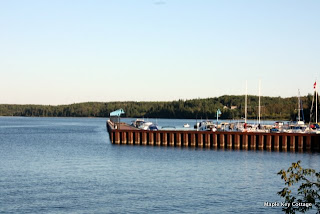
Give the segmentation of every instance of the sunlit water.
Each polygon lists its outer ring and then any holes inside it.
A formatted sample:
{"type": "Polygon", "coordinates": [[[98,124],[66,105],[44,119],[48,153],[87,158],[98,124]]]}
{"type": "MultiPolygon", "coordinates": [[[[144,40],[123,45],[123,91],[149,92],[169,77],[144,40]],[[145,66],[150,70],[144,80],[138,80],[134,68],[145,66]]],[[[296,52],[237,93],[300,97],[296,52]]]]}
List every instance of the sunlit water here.
{"type": "MultiPolygon", "coordinates": [[[[281,213],[281,208],[264,207],[264,202],[282,201],[276,193],[284,186],[277,173],[280,169],[288,168],[291,163],[301,160],[304,167],[319,169],[320,157],[318,153],[314,154],[288,153],[260,151],[227,151],[208,149],[168,147],[116,145],[111,145],[105,125],[106,119],[82,118],[44,118],[0,117],[0,213],[7,213],[281,213]]],[[[194,124],[192,120],[165,120],[157,119],[159,125],[168,125],[181,126],[185,123],[194,124]]],[[[127,123],[132,119],[124,119],[127,123]]]]}

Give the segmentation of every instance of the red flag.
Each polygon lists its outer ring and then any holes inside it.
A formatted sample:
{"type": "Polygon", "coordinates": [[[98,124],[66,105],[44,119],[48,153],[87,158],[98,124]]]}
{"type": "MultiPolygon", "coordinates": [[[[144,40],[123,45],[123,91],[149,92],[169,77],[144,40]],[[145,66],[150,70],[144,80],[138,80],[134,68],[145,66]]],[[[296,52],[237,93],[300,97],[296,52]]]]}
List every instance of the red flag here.
{"type": "Polygon", "coordinates": [[[314,89],[316,89],[316,81],[314,84],[314,89]]]}

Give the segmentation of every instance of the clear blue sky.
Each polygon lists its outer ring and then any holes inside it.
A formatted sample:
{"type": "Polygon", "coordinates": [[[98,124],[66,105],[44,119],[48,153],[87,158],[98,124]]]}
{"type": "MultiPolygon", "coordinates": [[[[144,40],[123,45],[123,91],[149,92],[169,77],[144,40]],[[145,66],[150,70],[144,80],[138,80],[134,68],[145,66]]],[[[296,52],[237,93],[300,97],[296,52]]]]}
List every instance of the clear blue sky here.
{"type": "Polygon", "coordinates": [[[245,93],[245,81],[248,80],[248,94],[258,94],[258,83],[261,78],[261,93],[265,96],[296,96],[299,88],[303,96],[312,93],[314,80],[320,76],[320,1],[282,0],[232,0],[228,1],[164,0],[127,0],[99,1],[63,0],[29,1],[1,0],[0,5],[0,103],[19,104],[65,104],[90,101],[156,101],[213,97],[224,95],[241,95],[245,93]]]}

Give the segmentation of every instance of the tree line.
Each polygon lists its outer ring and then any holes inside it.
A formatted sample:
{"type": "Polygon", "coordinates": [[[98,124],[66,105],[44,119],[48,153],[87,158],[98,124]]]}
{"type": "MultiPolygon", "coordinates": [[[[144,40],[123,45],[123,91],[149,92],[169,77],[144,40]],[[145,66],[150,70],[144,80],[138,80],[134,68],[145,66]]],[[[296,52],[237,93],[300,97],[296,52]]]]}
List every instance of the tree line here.
{"type": "MultiPolygon", "coordinates": [[[[0,104],[0,116],[17,116],[40,117],[108,117],[111,111],[121,108],[126,112],[124,116],[129,117],[162,118],[174,118],[197,119],[216,118],[216,113],[219,108],[222,114],[218,118],[225,119],[240,119],[244,117],[245,105],[245,100],[244,96],[225,95],[220,97],[201,99],[180,100],[164,102],[135,102],[131,101],[121,102],[90,102],[56,106],[48,105],[24,105],[0,104]]],[[[261,97],[261,118],[265,120],[296,120],[298,113],[298,97],[285,98],[277,97],[261,97]]],[[[253,96],[249,95],[247,101],[247,115],[248,119],[256,119],[258,116],[258,96],[253,96]]],[[[313,95],[310,94],[301,98],[305,122],[310,120],[310,111],[312,104],[313,95]]],[[[313,112],[316,107],[314,103],[313,112]]]]}

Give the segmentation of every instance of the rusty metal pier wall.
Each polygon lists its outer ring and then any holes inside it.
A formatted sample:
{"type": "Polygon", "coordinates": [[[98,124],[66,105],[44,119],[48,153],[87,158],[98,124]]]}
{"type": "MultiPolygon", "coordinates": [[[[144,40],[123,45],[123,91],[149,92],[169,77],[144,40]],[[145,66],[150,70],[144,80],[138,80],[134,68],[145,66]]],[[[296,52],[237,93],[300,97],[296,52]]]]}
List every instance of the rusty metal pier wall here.
{"type": "Polygon", "coordinates": [[[190,130],[191,131],[166,130],[150,131],[130,128],[124,124],[121,124],[121,129],[116,129],[111,123],[107,122],[107,128],[109,133],[111,144],[118,144],[141,145],[177,147],[193,147],[208,148],[252,150],[280,151],[284,152],[288,151],[307,152],[320,152],[320,135],[316,134],[300,133],[273,133],[251,132],[219,132],[221,131],[214,132],[190,130]]]}

